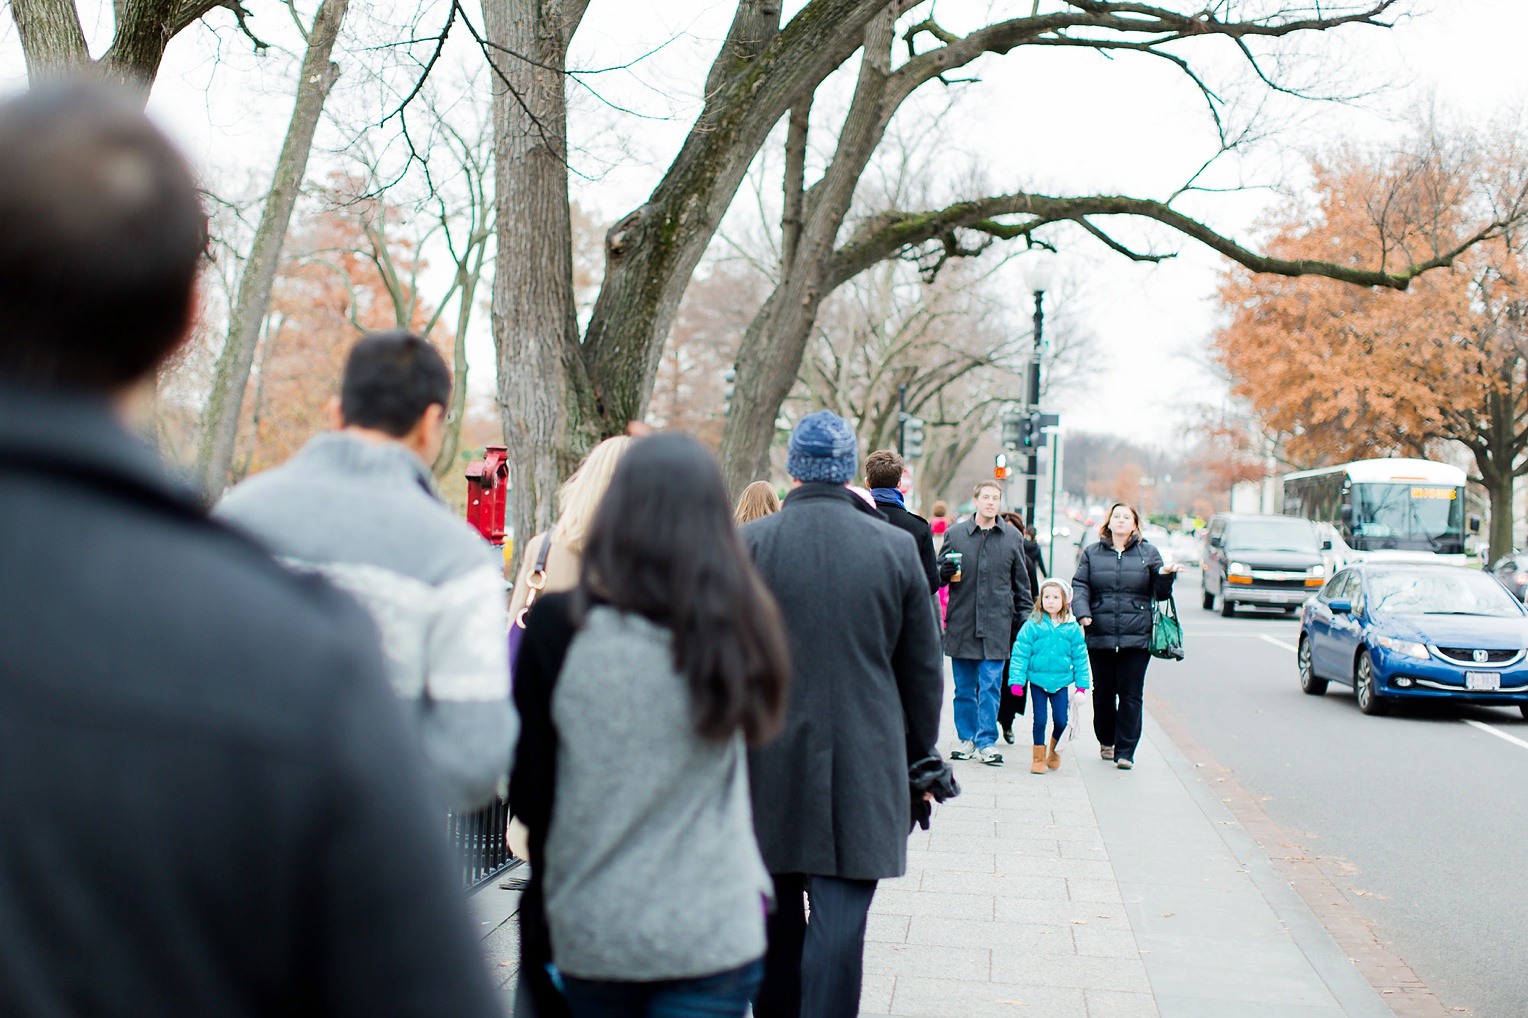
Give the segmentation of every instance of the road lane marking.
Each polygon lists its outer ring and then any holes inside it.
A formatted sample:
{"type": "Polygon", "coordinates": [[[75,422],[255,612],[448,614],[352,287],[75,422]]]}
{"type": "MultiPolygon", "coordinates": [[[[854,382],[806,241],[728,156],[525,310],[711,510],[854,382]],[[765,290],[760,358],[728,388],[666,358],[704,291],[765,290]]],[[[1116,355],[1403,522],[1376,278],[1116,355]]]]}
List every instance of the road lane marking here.
{"type": "Polygon", "coordinates": [[[1466,724],[1489,733],[1523,748],[1528,750],[1528,741],[1519,738],[1502,731],[1488,724],[1472,719],[1464,719],[1466,724]]]}
{"type": "Polygon", "coordinates": [[[1294,645],[1267,634],[1260,634],[1260,638],[1265,641],[1274,645],[1293,652],[1297,652],[1297,647],[1294,645]]]}

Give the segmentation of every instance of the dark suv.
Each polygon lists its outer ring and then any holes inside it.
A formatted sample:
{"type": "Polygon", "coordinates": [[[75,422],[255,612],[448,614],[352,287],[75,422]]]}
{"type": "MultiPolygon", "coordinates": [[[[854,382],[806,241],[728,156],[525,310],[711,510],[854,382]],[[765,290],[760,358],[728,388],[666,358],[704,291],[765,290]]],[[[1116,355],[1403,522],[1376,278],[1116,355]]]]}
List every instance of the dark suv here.
{"type": "Polygon", "coordinates": [[[1212,516],[1207,528],[1202,559],[1203,608],[1212,610],[1218,595],[1222,615],[1232,617],[1239,605],[1279,608],[1290,615],[1325,584],[1326,572],[1322,552],[1331,548],[1330,540],[1323,541],[1311,521],[1295,516],[1223,513],[1212,516]]]}

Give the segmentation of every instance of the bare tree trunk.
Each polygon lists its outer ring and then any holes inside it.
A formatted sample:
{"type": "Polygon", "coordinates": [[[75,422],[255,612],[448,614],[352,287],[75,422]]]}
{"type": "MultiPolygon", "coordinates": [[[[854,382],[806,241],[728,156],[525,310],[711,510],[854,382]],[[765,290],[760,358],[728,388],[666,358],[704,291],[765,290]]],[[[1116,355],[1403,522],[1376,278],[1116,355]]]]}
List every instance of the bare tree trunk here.
{"type": "Polygon", "coordinates": [[[116,21],[112,43],[100,60],[91,60],[74,0],[13,0],[11,7],[26,61],[29,79],[33,85],[45,79],[92,69],[105,80],[141,89],[145,101],[170,40],[212,10],[223,7],[233,10],[246,34],[259,50],[266,46],[247,29],[244,9],[226,0],[118,0],[112,5],[116,21]]]}
{"type": "Polygon", "coordinates": [[[12,0],[11,9],[24,54],[29,80],[34,85],[50,77],[60,77],[89,65],[91,60],[77,11],[72,0],[12,0]]]}
{"type": "Polygon", "coordinates": [[[553,0],[483,0],[494,77],[493,109],[497,262],[493,286],[492,323],[499,368],[498,393],[511,475],[515,570],[528,537],[547,528],[554,518],[556,489],[590,443],[591,435],[580,429],[589,385],[580,352],[573,282],[571,213],[568,198],[565,63],[567,48],[583,14],[585,4],[553,0]]]}
{"type": "Polygon", "coordinates": [[[243,267],[225,346],[219,358],[206,410],[198,459],[198,473],[207,499],[214,502],[228,484],[245,394],[262,321],[268,312],[270,297],[291,215],[303,181],[314,135],[327,97],[341,70],[330,58],[350,0],[322,0],[309,33],[307,50],[300,73],[294,110],[248,259],[243,267]]]}
{"type": "Polygon", "coordinates": [[[472,315],[477,286],[481,278],[487,249],[486,236],[476,240],[476,249],[469,249],[458,264],[457,273],[459,303],[456,323],[453,356],[453,391],[447,417],[447,429],[440,453],[432,466],[432,471],[437,478],[445,477],[454,467],[459,449],[468,383],[468,365],[466,351],[466,334],[472,315]]]}
{"type": "Polygon", "coordinates": [[[618,222],[607,234],[605,279],[586,334],[584,350],[594,385],[594,428],[601,434],[614,434],[645,412],[671,323],[690,278],[760,147],[781,117],[860,46],[866,23],[889,5],[887,0],[812,0],[779,31],[780,4],[774,0],[742,0],[728,38],[709,76],[706,105],[680,152],[647,203],[618,222]]]}
{"type": "MultiPolygon", "coordinates": [[[[866,28],[858,85],[832,162],[805,202],[804,222],[790,244],[794,258],[782,274],[782,280],[747,331],[737,364],[735,395],[721,445],[720,458],[725,478],[734,497],[752,480],[765,474],[778,411],[796,380],[821,300],[826,296],[824,270],[849,209],[854,190],[890,119],[885,104],[895,26],[891,10],[878,13],[866,28]]],[[[797,117],[793,114],[788,144],[796,139],[797,117]]],[[[786,182],[789,207],[791,179],[786,182]]]]}

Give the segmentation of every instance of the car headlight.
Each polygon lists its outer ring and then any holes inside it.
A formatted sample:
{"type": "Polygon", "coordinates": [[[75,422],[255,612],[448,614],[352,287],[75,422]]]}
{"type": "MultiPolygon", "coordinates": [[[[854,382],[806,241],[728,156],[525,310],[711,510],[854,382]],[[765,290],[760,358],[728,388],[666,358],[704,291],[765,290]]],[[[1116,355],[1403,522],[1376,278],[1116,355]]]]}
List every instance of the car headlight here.
{"type": "Polygon", "coordinates": [[[1406,656],[1419,659],[1428,659],[1430,655],[1426,646],[1422,643],[1397,639],[1380,635],[1376,635],[1372,637],[1374,643],[1391,651],[1406,656]]]}
{"type": "Polygon", "coordinates": [[[1325,567],[1321,564],[1310,566],[1307,571],[1310,576],[1315,577],[1320,577],[1325,575],[1325,567]]]}
{"type": "Polygon", "coordinates": [[[1228,574],[1238,574],[1250,576],[1250,568],[1244,563],[1234,561],[1228,564],[1228,574]]]}

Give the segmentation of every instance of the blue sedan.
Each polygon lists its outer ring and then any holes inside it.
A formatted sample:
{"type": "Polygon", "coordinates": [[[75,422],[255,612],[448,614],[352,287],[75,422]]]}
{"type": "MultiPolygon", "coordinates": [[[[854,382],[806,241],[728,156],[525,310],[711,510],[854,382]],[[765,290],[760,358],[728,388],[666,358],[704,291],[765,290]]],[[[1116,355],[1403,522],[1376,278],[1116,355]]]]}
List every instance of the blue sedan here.
{"type": "Polygon", "coordinates": [[[1367,563],[1340,570],[1303,608],[1298,647],[1299,680],[1305,694],[1321,696],[1331,680],[1352,686],[1360,709],[1366,714],[1383,714],[1388,706],[1402,700],[1448,700],[1497,706],[1516,706],[1528,718],[1528,611],[1490,574],[1454,566],[1405,563],[1367,563]]]}

